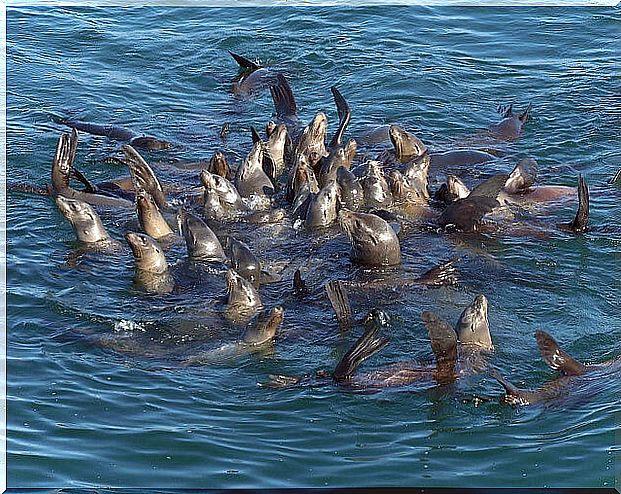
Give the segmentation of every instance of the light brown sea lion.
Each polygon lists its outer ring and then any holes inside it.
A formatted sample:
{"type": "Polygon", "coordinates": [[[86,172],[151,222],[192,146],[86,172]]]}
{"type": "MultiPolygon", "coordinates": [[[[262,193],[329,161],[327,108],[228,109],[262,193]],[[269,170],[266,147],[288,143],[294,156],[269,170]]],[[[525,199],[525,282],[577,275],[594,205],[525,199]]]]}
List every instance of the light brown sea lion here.
{"type": "Polygon", "coordinates": [[[162,215],[155,201],[151,195],[143,189],[138,189],[136,193],[136,201],[137,213],[140,225],[146,234],[157,240],[163,239],[175,234],[162,215]]]}
{"type": "Polygon", "coordinates": [[[103,225],[99,216],[91,205],[85,202],[63,196],[58,194],[55,199],[56,204],[63,215],[67,219],[74,229],[78,241],[92,245],[97,244],[102,248],[117,247],[119,243],[111,239],[103,225]]]}
{"type": "Polygon", "coordinates": [[[174,280],[169,273],[168,266],[164,253],[156,240],[144,234],[128,232],[125,237],[131,249],[135,259],[135,282],[148,293],[167,294],[173,290],[174,286],[174,280]]]}

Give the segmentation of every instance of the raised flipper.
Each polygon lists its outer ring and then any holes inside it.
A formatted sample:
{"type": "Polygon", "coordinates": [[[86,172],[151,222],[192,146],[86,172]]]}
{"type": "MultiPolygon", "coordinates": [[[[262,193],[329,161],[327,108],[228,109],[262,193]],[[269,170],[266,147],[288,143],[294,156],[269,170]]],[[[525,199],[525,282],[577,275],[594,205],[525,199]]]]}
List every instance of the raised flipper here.
{"type": "Polygon", "coordinates": [[[505,390],[505,396],[504,400],[507,404],[514,405],[520,405],[522,406],[531,404],[536,401],[534,393],[530,391],[520,389],[504,379],[495,368],[490,371],[491,376],[501,384],[505,390]]]}
{"type": "Polygon", "coordinates": [[[523,112],[518,116],[519,120],[523,123],[526,123],[530,115],[530,113],[532,109],[532,101],[523,112]]]}
{"type": "Polygon", "coordinates": [[[555,370],[559,370],[563,374],[569,376],[575,376],[584,374],[587,370],[585,365],[577,361],[561,349],[552,336],[542,330],[538,330],[535,334],[538,346],[541,353],[542,357],[548,366],[555,370]]]}
{"type": "Polygon", "coordinates": [[[165,210],[170,209],[161,185],[151,168],[137,151],[132,146],[124,144],[121,148],[125,156],[135,190],[143,189],[152,196],[161,210],[165,210]]]}
{"type": "Polygon", "coordinates": [[[228,51],[230,55],[234,58],[242,70],[252,72],[261,68],[259,65],[240,55],[234,53],[230,51],[228,51]]]}
{"type": "Polygon", "coordinates": [[[347,294],[342,283],[338,280],[329,282],[326,286],[325,289],[334,311],[338,322],[341,327],[348,328],[352,326],[352,315],[351,308],[347,294]]]}
{"type": "Polygon", "coordinates": [[[505,106],[499,105],[497,108],[498,113],[502,114],[503,118],[509,118],[513,116],[513,114],[512,110],[513,104],[508,105],[510,106],[505,106]]]}
{"type": "Polygon", "coordinates": [[[296,115],[297,111],[297,106],[290,86],[285,77],[281,74],[277,74],[277,79],[278,83],[270,87],[272,97],[275,107],[277,115],[280,118],[296,115]]]}
{"type": "Polygon", "coordinates": [[[437,363],[436,372],[436,379],[442,382],[446,382],[456,380],[455,367],[457,359],[457,334],[452,325],[434,313],[426,311],[420,315],[428,331],[432,349],[437,363]]]}
{"type": "Polygon", "coordinates": [[[616,173],[608,182],[608,184],[612,185],[616,185],[620,180],[621,182],[621,167],[616,173]]]}
{"type": "Polygon", "coordinates": [[[439,286],[453,286],[457,285],[458,281],[456,274],[457,273],[454,264],[459,261],[459,257],[454,257],[447,261],[435,266],[416,279],[416,282],[428,286],[436,287],[439,286]]]}
{"type": "Polygon", "coordinates": [[[55,192],[61,192],[69,188],[69,183],[71,176],[77,148],[78,138],[78,134],[76,130],[72,129],[71,135],[67,134],[62,134],[58,142],[52,165],[52,187],[55,192]]]}
{"type": "Polygon", "coordinates": [[[77,179],[80,182],[86,187],[84,191],[88,193],[97,193],[99,188],[93,184],[76,168],[72,168],[71,173],[72,177],[77,179]]]}
{"type": "Polygon", "coordinates": [[[506,174],[498,174],[494,175],[483,182],[473,189],[468,196],[468,198],[479,197],[486,197],[496,199],[496,198],[504,186],[509,176],[506,174]]]}
{"type": "Polygon", "coordinates": [[[579,175],[578,188],[578,193],[579,203],[578,210],[574,219],[570,224],[569,227],[574,233],[584,233],[587,229],[589,214],[589,192],[587,182],[581,175],[579,175]]]}
{"type": "Polygon", "coordinates": [[[351,112],[348,104],[336,87],[332,86],[331,89],[336,106],[339,119],[339,126],[329,145],[330,148],[334,148],[342,145],[344,132],[351,118],[351,112]]]}
{"type": "Polygon", "coordinates": [[[262,140],[258,132],[254,126],[251,126],[252,140],[253,144],[260,143],[262,142],[262,140]]]}
{"type": "Polygon", "coordinates": [[[299,295],[302,295],[308,292],[308,290],[304,281],[302,278],[301,273],[299,269],[297,269],[294,274],[293,283],[293,288],[295,293],[299,295]]]}
{"type": "Polygon", "coordinates": [[[380,325],[373,325],[363,334],[343,357],[336,367],[332,375],[333,380],[338,383],[347,382],[352,376],[363,361],[370,357],[383,348],[389,343],[389,339],[377,336],[380,330],[380,325]]]}

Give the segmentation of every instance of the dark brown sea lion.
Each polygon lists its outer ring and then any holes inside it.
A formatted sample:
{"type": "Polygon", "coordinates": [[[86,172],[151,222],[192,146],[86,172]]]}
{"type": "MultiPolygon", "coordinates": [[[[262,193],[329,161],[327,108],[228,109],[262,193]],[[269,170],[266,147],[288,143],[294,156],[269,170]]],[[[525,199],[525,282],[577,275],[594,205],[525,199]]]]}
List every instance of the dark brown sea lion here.
{"type": "Polygon", "coordinates": [[[373,214],[357,213],[344,208],[339,213],[340,224],[350,240],[351,246],[350,258],[354,262],[373,267],[383,267],[397,265],[401,263],[401,257],[399,240],[394,230],[385,220],[373,214]]]}
{"type": "Polygon", "coordinates": [[[199,262],[222,262],[227,259],[222,246],[217,237],[204,221],[192,214],[182,209],[178,213],[177,219],[179,228],[185,240],[190,261],[199,262]]]}
{"type": "Polygon", "coordinates": [[[200,181],[205,188],[204,201],[204,215],[206,219],[211,220],[223,221],[237,218],[249,212],[249,206],[243,201],[241,196],[234,185],[224,177],[211,173],[204,169],[200,174],[200,181]]]}
{"type": "Polygon", "coordinates": [[[247,322],[259,310],[263,307],[259,294],[252,284],[233,269],[229,269],[225,275],[225,279],[228,293],[227,306],[225,313],[225,317],[230,320],[236,322],[247,322]]]}
{"type": "Polygon", "coordinates": [[[362,185],[364,196],[364,203],[366,208],[373,209],[386,209],[393,205],[393,198],[391,190],[386,179],[380,162],[372,160],[367,162],[364,174],[360,179],[362,185]]]}
{"type": "Polygon", "coordinates": [[[167,141],[151,136],[139,135],[132,131],[121,127],[110,125],[101,125],[69,119],[64,119],[61,123],[76,130],[85,132],[89,134],[107,137],[114,140],[127,142],[134,147],[150,150],[165,150],[171,148],[171,143],[167,141]]]}
{"type": "Polygon", "coordinates": [[[229,53],[235,60],[239,64],[240,72],[236,78],[232,86],[232,91],[235,96],[247,98],[262,90],[266,89],[276,82],[277,72],[270,68],[261,66],[242,56],[229,51],[229,53]]]}
{"type": "Polygon", "coordinates": [[[264,145],[259,142],[254,144],[250,152],[238,169],[235,178],[235,187],[241,196],[247,198],[254,197],[261,201],[262,204],[269,201],[268,196],[274,194],[274,185],[263,169],[264,145]]]}
{"type": "Polygon", "coordinates": [[[308,207],[305,220],[305,225],[307,229],[325,228],[331,225],[336,221],[338,213],[338,187],[336,182],[332,181],[325,186],[316,194],[312,194],[308,207]]]}
{"type": "Polygon", "coordinates": [[[256,288],[260,287],[261,281],[261,276],[262,270],[260,262],[245,243],[233,238],[229,236],[224,240],[224,246],[228,253],[232,268],[239,274],[247,280],[256,288]]]}

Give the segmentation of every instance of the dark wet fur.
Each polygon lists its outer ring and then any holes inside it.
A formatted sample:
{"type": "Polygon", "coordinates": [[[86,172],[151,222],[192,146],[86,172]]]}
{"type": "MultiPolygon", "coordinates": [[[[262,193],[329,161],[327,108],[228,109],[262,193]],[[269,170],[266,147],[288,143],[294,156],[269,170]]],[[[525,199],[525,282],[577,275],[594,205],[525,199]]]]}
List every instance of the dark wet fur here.
{"type": "Polygon", "coordinates": [[[336,367],[332,374],[333,380],[338,383],[346,383],[353,375],[362,362],[376,353],[390,343],[388,339],[379,336],[380,327],[374,325],[366,331],[342,358],[336,367]]]}

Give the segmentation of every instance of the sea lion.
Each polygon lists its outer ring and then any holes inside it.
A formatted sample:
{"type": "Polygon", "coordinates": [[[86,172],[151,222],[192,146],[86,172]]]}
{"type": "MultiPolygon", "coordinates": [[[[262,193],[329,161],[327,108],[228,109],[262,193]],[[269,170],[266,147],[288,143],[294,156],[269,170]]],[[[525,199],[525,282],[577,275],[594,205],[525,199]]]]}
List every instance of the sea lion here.
{"type": "Polygon", "coordinates": [[[327,118],[325,114],[319,111],[308,126],[304,128],[299,138],[295,147],[295,155],[303,154],[309,158],[313,152],[320,158],[327,155],[325,144],[327,125],[327,118]]]}
{"type": "Polygon", "coordinates": [[[51,177],[52,185],[51,187],[52,195],[61,195],[65,197],[88,203],[92,205],[115,208],[133,208],[133,202],[123,198],[108,196],[97,193],[76,190],[70,187],[70,180],[74,173],[74,164],[78,141],[78,132],[73,128],[71,134],[62,134],[58,142],[52,165],[51,177]]]}
{"type": "Polygon", "coordinates": [[[162,215],[155,201],[151,195],[143,189],[139,188],[136,193],[136,205],[139,222],[141,227],[147,235],[157,240],[168,238],[175,234],[162,215]]]}
{"type": "Polygon", "coordinates": [[[168,294],[174,289],[174,280],[168,270],[168,265],[164,253],[156,240],[147,235],[133,232],[127,232],[125,237],[131,249],[135,259],[135,283],[144,289],[146,292],[156,294],[168,294]]]}
{"type": "Polygon", "coordinates": [[[246,322],[259,310],[263,307],[259,294],[252,284],[233,269],[229,269],[226,273],[225,278],[228,293],[227,306],[225,313],[226,318],[235,322],[246,322]]]}
{"type": "Polygon", "coordinates": [[[91,205],[85,202],[63,196],[58,194],[55,199],[56,204],[63,215],[67,219],[74,229],[78,241],[88,244],[97,244],[102,247],[107,247],[118,246],[118,242],[112,240],[103,225],[99,216],[91,205]]]}
{"type": "Polygon", "coordinates": [[[204,215],[206,219],[211,220],[223,221],[239,217],[249,211],[249,207],[244,201],[234,185],[224,177],[211,173],[204,169],[200,174],[200,180],[205,189],[204,200],[204,215]]]}
{"type": "Polygon", "coordinates": [[[410,163],[406,168],[402,174],[397,170],[392,170],[389,176],[392,195],[395,201],[399,203],[405,203],[421,205],[427,204],[430,197],[428,187],[429,180],[428,173],[430,163],[430,159],[429,155],[425,153],[422,157],[410,163]]]}
{"type": "Polygon", "coordinates": [[[512,140],[518,138],[524,125],[528,119],[533,106],[530,102],[526,109],[520,114],[514,114],[512,110],[513,104],[509,105],[506,109],[502,108],[499,108],[499,112],[504,110],[502,120],[498,123],[491,126],[490,131],[495,137],[506,140],[512,140]]]}
{"type": "Polygon", "coordinates": [[[354,211],[358,211],[364,204],[364,191],[356,176],[345,167],[341,165],[336,172],[336,179],[338,186],[338,196],[340,204],[347,209],[354,211]]]}
{"type": "Polygon", "coordinates": [[[442,152],[438,152],[430,153],[431,163],[435,169],[442,168],[446,168],[458,166],[464,166],[475,165],[497,160],[497,157],[485,151],[470,149],[459,149],[442,152]]]}
{"type": "Polygon", "coordinates": [[[301,124],[297,115],[297,105],[293,93],[289,84],[285,77],[281,74],[276,74],[276,83],[270,86],[270,91],[276,112],[277,120],[286,125],[289,137],[292,141],[297,140],[299,136],[301,124]]]}
{"type": "Polygon", "coordinates": [[[232,343],[225,344],[220,347],[208,351],[202,352],[183,361],[183,365],[197,365],[214,364],[229,359],[241,357],[243,355],[261,350],[267,345],[273,342],[284,318],[284,310],[281,306],[277,306],[270,311],[263,311],[256,316],[253,321],[248,324],[239,341],[232,343]]]}
{"type": "Polygon", "coordinates": [[[270,158],[272,164],[273,170],[270,170],[270,174],[265,168],[265,159],[264,162],[264,169],[275,185],[278,179],[282,175],[285,170],[285,150],[288,138],[287,127],[283,124],[279,124],[269,133],[267,141],[265,145],[265,152],[270,158]]]}
{"type": "Polygon", "coordinates": [[[585,178],[579,173],[578,184],[578,195],[579,203],[577,211],[573,221],[568,224],[562,224],[558,227],[563,230],[568,230],[574,233],[579,234],[586,232],[588,227],[589,213],[590,203],[588,186],[585,178]]]}
{"type": "Polygon", "coordinates": [[[320,166],[318,177],[317,176],[319,184],[322,187],[331,181],[336,179],[337,170],[341,166],[349,170],[351,167],[356,151],[357,145],[355,140],[351,139],[346,145],[331,149],[330,154],[326,157],[321,158],[319,166],[320,166]]]}
{"type": "Polygon", "coordinates": [[[302,189],[306,189],[305,193],[317,193],[319,190],[319,185],[312,167],[309,165],[308,160],[304,155],[298,155],[289,175],[286,192],[286,198],[290,203],[300,202],[296,200],[300,196],[302,189]]]}
{"type": "Polygon", "coordinates": [[[394,154],[396,159],[401,163],[405,163],[422,155],[427,152],[427,146],[416,136],[406,131],[398,125],[391,125],[389,129],[389,136],[394,148],[394,154]]]}
{"type": "Polygon", "coordinates": [[[387,181],[384,176],[384,173],[380,162],[372,160],[366,163],[366,169],[363,175],[360,179],[363,189],[365,206],[370,209],[384,209],[389,208],[393,203],[393,199],[391,191],[387,181]]]}
{"type": "Polygon", "coordinates": [[[217,237],[204,221],[192,214],[182,209],[181,209],[177,216],[178,226],[185,240],[190,261],[199,262],[221,262],[227,259],[220,242],[217,237]]]}
{"type": "Polygon", "coordinates": [[[228,253],[232,268],[239,274],[247,280],[256,288],[260,287],[261,281],[261,276],[262,270],[260,262],[245,243],[228,236],[225,240],[224,246],[228,253]]]}
{"type": "Polygon", "coordinates": [[[344,208],[339,213],[340,225],[347,235],[351,243],[350,259],[354,262],[373,267],[383,267],[401,264],[401,257],[399,239],[390,225],[380,217],[373,214],[357,213],[344,208]]]}
{"type": "Polygon", "coordinates": [[[338,187],[336,181],[331,181],[316,194],[312,195],[307,211],[305,221],[305,225],[307,229],[325,228],[333,224],[337,220],[338,194],[338,187]]]}
{"type": "Polygon", "coordinates": [[[267,67],[263,67],[254,62],[244,57],[229,51],[229,54],[233,57],[240,67],[240,71],[233,84],[231,90],[236,97],[247,98],[264,89],[266,89],[276,82],[276,78],[277,74],[274,70],[267,67]]]}
{"type": "Polygon", "coordinates": [[[546,364],[555,370],[559,371],[561,375],[555,379],[547,383],[537,390],[524,390],[516,387],[506,380],[494,369],[491,374],[505,389],[503,400],[506,404],[523,406],[541,403],[549,403],[567,396],[573,387],[585,380],[588,374],[609,369],[617,372],[621,367],[621,361],[620,357],[598,364],[587,365],[578,361],[561,349],[557,342],[546,332],[538,330],[535,335],[540,352],[546,364]]]}
{"type": "Polygon", "coordinates": [[[508,177],[505,173],[493,176],[476,187],[467,197],[457,200],[449,205],[442,213],[438,219],[439,225],[446,230],[466,232],[478,231],[480,229],[482,220],[484,216],[500,206],[500,204],[497,198],[508,177]]]}
{"type": "Polygon", "coordinates": [[[470,193],[469,188],[462,182],[460,178],[454,175],[447,175],[447,182],[442,184],[441,186],[434,195],[434,199],[439,202],[443,203],[447,205],[459,199],[467,197],[470,193]]]}
{"type": "Polygon", "coordinates": [[[100,125],[92,123],[84,122],[68,118],[61,121],[61,123],[73,129],[85,132],[89,134],[107,137],[114,140],[127,142],[134,147],[150,150],[166,150],[171,148],[171,143],[167,141],[151,136],[139,135],[130,130],[112,125],[100,125]]]}
{"type": "MultiPolygon", "coordinates": [[[[343,139],[344,133],[351,119],[351,111],[347,102],[338,89],[332,85],[331,90],[339,118],[339,124],[338,128],[330,142],[329,145],[330,150],[334,150],[343,146],[343,139]]],[[[355,147],[355,140],[354,145],[355,147]]]]}
{"type": "Polygon", "coordinates": [[[264,202],[269,200],[267,196],[274,193],[274,186],[271,180],[263,170],[264,145],[259,142],[254,144],[250,152],[236,172],[235,185],[239,193],[242,197],[249,198],[252,196],[259,198],[264,202]]]}

